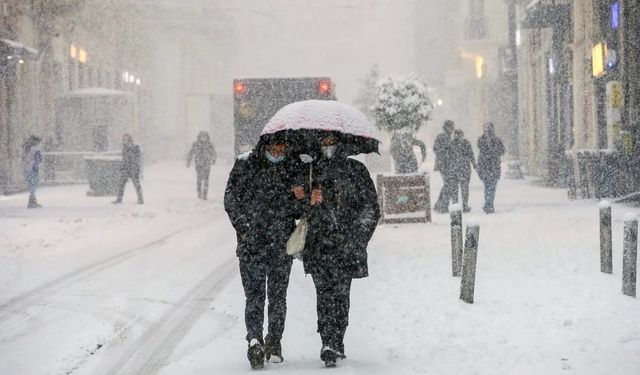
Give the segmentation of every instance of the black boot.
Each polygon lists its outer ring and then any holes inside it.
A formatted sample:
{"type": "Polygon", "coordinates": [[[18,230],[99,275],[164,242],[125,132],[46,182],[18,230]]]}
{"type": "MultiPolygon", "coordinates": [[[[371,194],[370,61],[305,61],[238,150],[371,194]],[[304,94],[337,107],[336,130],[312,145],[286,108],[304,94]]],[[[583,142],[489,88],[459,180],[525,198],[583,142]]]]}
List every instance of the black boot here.
{"type": "Polygon", "coordinates": [[[255,338],[250,340],[247,353],[247,357],[250,363],[252,369],[260,369],[264,367],[264,361],[265,357],[264,344],[262,338],[255,338]]]}
{"type": "Polygon", "coordinates": [[[265,342],[265,356],[267,361],[270,361],[275,363],[279,363],[283,362],[283,359],[280,339],[273,338],[267,335],[265,342]]]}
{"type": "Polygon", "coordinates": [[[336,351],[332,348],[328,346],[324,346],[321,350],[320,357],[322,361],[324,361],[326,367],[336,367],[337,355],[336,351]]]}

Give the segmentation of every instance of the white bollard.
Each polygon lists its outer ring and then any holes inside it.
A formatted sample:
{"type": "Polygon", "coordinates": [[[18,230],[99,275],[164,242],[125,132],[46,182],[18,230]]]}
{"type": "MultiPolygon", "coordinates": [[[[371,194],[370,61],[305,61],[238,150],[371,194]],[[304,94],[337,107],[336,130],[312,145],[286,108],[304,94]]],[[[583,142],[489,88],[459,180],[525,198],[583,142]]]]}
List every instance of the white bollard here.
{"type": "Polygon", "coordinates": [[[608,200],[604,200],[599,203],[600,234],[600,242],[601,272],[606,273],[612,273],[612,232],[611,209],[611,204],[608,200]]]}
{"type": "Polygon", "coordinates": [[[451,228],[451,244],[452,266],[452,276],[459,277],[461,273],[462,264],[463,246],[462,210],[462,207],[458,204],[450,206],[451,228]]]}
{"type": "Polygon", "coordinates": [[[624,221],[624,239],[623,262],[623,281],[622,290],[623,294],[634,297],[636,296],[637,257],[638,235],[638,217],[634,214],[626,214],[624,221]]]}

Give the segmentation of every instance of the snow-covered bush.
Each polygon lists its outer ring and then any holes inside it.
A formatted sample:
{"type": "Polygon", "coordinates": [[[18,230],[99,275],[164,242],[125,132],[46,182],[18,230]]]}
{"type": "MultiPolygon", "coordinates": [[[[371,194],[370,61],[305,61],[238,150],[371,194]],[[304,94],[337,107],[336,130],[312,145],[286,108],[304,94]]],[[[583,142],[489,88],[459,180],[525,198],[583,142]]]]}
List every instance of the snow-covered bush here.
{"type": "Polygon", "coordinates": [[[408,127],[415,131],[423,125],[430,117],[433,106],[429,98],[426,84],[420,79],[412,75],[407,76],[397,77],[390,76],[380,80],[376,84],[376,101],[370,108],[378,128],[388,131],[393,131],[408,127]]]}

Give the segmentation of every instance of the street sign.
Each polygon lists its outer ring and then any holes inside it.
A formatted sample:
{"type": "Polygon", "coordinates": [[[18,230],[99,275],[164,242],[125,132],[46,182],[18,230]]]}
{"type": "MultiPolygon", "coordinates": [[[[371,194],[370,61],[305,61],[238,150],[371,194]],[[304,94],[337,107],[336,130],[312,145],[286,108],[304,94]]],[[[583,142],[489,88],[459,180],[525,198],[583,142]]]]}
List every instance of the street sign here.
{"type": "Polygon", "coordinates": [[[430,187],[429,175],[425,174],[389,175],[378,174],[377,179],[377,187],[379,200],[381,211],[381,217],[380,221],[382,224],[431,222],[430,187]]]}

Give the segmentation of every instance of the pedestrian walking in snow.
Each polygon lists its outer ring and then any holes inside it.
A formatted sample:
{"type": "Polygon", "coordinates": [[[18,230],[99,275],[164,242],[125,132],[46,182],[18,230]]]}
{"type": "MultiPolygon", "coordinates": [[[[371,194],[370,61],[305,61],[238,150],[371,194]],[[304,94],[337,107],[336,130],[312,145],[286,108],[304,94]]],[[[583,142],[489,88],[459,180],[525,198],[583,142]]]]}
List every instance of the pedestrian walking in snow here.
{"type": "Polygon", "coordinates": [[[28,208],[39,208],[42,206],[37,202],[36,195],[36,191],[39,181],[39,168],[43,160],[43,156],[39,148],[41,138],[31,134],[23,143],[23,153],[22,157],[23,175],[29,191],[28,208]]]}
{"type": "Polygon", "coordinates": [[[469,186],[471,175],[471,167],[476,168],[476,163],[471,143],[464,136],[464,132],[460,129],[455,129],[453,139],[451,145],[451,170],[454,177],[455,177],[452,198],[454,203],[458,202],[459,191],[462,198],[463,212],[470,212],[471,210],[468,203],[469,199],[469,186]]]}
{"type": "Polygon", "coordinates": [[[421,151],[421,162],[426,161],[426,145],[421,141],[415,138],[408,128],[407,130],[394,132],[391,141],[391,152],[395,165],[395,170],[397,174],[405,174],[416,173],[418,170],[418,162],[414,153],[413,146],[419,146],[421,151]]]}
{"type": "Polygon", "coordinates": [[[377,225],[380,215],[376,191],[366,167],[358,161],[348,158],[349,154],[337,136],[330,134],[320,139],[322,157],[313,164],[313,178],[311,191],[301,186],[294,188],[297,199],[308,199],[309,205],[308,219],[309,225],[303,256],[305,273],[311,274],[316,289],[317,301],[318,329],[322,342],[320,357],[329,368],[335,366],[338,358],[345,359],[344,338],[349,319],[351,279],[368,277],[367,245],[377,225]]]}
{"type": "Polygon", "coordinates": [[[447,213],[449,204],[453,197],[455,181],[455,177],[451,169],[451,149],[452,135],[455,126],[454,122],[450,120],[446,120],[443,125],[443,132],[436,137],[433,148],[435,156],[435,171],[439,171],[443,180],[443,186],[438,198],[434,206],[434,211],[441,213],[447,213]]]}
{"type": "Polygon", "coordinates": [[[207,200],[208,189],[211,166],[216,163],[216,152],[212,142],[210,140],[209,134],[205,131],[201,131],[198,135],[197,141],[193,143],[193,144],[187,158],[187,167],[189,167],[192,160],[195,160],[195,166],[197,177],[197,194],[199,199],[207,200]]]}
{"type": "Polygon", "coordinates": [[[484,185],[484,196],[485,200],[483,208],[485,213],[494,213],[494,205],[497,183],[501,175],[501,158],[505,151],[502,141],[496,136],[493,123],[484,123],[482,136],[478,140],[478,146],[479,150],[477,170],[478,174],[484,185]]]}
{"type": "Polygon", "coordinates": [[[121,173],[116,200],[111,203],[118,204],[122,203],[126,183],[130,178],[135,188],[138,199],[137,204],[144,204],[141,186],[139,182],[141,165],[141,154],[140,147],[134,143],[131,134],[125,133],[122,138],[123,140],[122,156],[121,173]]]}
{"type": "Polygon", "coordinates": [[[287,306],[286,298],[293,258],[286,254],[286,243],[295,226],[295,220],[299,215],[296,209],[298,205],[291,190],[292,184],[291,173],[288,169],[292,163],[289,156],[289,147],[282,134],[262,136],[252,152],[239,156],[235,162],[227,183],[224,199],[225,209],[237,233],[237,252],[242,282],[246,299],[245,312],[245,321],[247,332],[248,350],[247,355],[252,368],[263,368],[265,359],[282,362],[281,339],[284,331],[287,306]],[[268,299],[268,324],[267,335],[263,341],[263,331],[265,300],[265,286],[268,299]]]}

